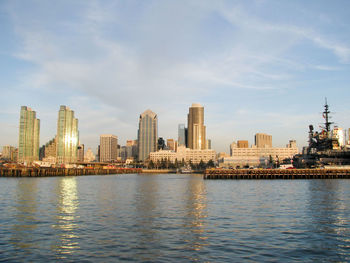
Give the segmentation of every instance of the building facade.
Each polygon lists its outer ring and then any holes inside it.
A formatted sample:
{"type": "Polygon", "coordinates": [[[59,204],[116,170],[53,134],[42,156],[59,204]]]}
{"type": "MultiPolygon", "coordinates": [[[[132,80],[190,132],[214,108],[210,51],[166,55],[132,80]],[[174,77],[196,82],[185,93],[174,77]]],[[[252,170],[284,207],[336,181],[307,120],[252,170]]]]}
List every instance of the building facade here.
{"type": "Polygon", "coordinates": [[[29,164],[35,161],[39,160],[39,146],[40,124],[40,120],[36,118],[36,112],[30,108],[26,106],[21,106],[20,116],[19,133],[18,156],[17,161],[20,163],[25,163],[29,164]]]}
{"type": "Polygon", "coordinates": [[[118,157],[118,140],[117,136],[110,134],[100,135],[100,162],[116,162],[118,157]]]}
{"type": "Polygon", "coordinates": [[[194,150],[189,148],[187,148],[184,146],[178,146],[177,151],[165,150],[161,150],[157,152],[151,152],[150,155],[150,159],[154,162],[161,161],[163,158],[163,160],[167,159],[174,164],[176,160],[179,162],[183,161],[187,163],[199,164],[202,161],[206,163],[211,160],[215,162],[216,160],[216,152],[213,150],[206,149],[202,150],[198,149],[194,150]]]}
{"type": "Polygon", "coordinates": [[[77,150],[79,139],[78,124],[78,120],[74,116],[74,112],[69,107],[61,105],[58,115],[57,129],[56,144],[57,142],[56,153],[56,159],[58,164],[62,164],[77,163],[77,150]]]}
{"type": "Polygon", "coordinates": [[[158,128],[158,119],[156,114],[150,110],[147,110],[141,114],[139,118],[138,141],[138,161],[142,161],[146,160],[149,156],[150,152],[155,152],[157,148],[158,128]]]}
{"type": "Polygon", "coordinates": [[[272,146],[272,136],[264,133],[258,133],[256,134],[255,135],[255,143],[256,147],[261,148],[266,148],[264,147],[271,148],[272,146]]]}
{"type": "Polygon", "coordinates": [[[237,143],[237,147],[240,148],[248,148],[249,146],[248,145],[248,141],[246,140],[238,140],[237,143]]]}
{"type": "Polygon", "coordinates": [[[191,107],[189,108],[188,119],[188,138],[187,144],[188,142],[188,148],[193,149],[198,149],[202,150],[206,149],[206,128],[204,125],[204,108],[201,104],[193,103],[191,107]]]}
{"type": "Polygon", "coordinates": [[[13,161],[14,161],[13,156],[16,150],[16,148],[12,146],[8,145],[4,146],[3,145],[2,154],[2,158],[6,160],[13,161]]]}
{"type": "Polygon", "coordinates": [[[238,148],[236,143],[231,143],[230,150],[231,156],[219,161],[221,165],[232,166],[234,167],[238,165],[241,166],[249,165],[251,166],[266,165],[266,163],[270,158],[281,161],[288,158],[292,159],[294,155],[298,154],[298,149],[296,145],[296,140],[290,140],[288,145],[284,148],[270,147],[259,148],[255,145],[250,148],[238,148]]]}
{"type": "Polygon", "coordinates": [[[176,141],[173,139],[167,139],[167,148],[170,150],[175,151],[176,149],[176,141]]]}
{"type": "Polygon", "coordinates": [[[77,162],[84,162],[84,144],[80,144],[78,145],[77,154],[77,162]]]}
{"type": "Polygon", "coordinates": [[[178,127],[178,145],[181,146],[187,146],[187,128],[185,128],[185,124],[179,124],[178,127]]]}
{"type": "Polygon", "coordinates": [[[88,149],[85,154],[84,157],[84,162],[92,162],[96,160],[96,158],[91,148],[88,148],[88,149]]]}

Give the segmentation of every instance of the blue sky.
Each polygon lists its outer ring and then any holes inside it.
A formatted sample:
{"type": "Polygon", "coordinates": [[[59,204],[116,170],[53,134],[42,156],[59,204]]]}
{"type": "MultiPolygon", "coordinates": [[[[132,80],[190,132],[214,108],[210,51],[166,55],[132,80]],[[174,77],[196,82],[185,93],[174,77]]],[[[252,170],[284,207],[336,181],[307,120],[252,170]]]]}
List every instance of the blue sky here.
{"type": "Polygon", "coordinates": [[[326,96],[334,114],[333,119],[339,127],[349,128],[350,54],[350,1],[345,0],[325,1],[269,1],[265,0],[247,1],[93,1],[86,0],[77,1],[2,0],[0,4],[0,105],[0,145],[17,145],[20,105],[32,106],[41,122],[41,145],[55,136],[58,110],[60,105],[66,105],[75,111],[79,124],[81,142],[95,151],[100,134],[111,133],[119,136],[119,144],[124,145],[127,139],[136,139],[139,114],[149,108],[158,114],[159,135],[165,138],[177,138],[177,124],[187,122],[188,107],[195,101],[204,105],[207,134],[215,150],[228,152],[230,143],[235,140],[248,140],[252,145],[255,132],[263,132],[273,135],[273,146],[283,146],[291,139],[296,139],[299,147],[306,145],[308,124],[316,126],[323,121],[320,114],[326,96]]]}

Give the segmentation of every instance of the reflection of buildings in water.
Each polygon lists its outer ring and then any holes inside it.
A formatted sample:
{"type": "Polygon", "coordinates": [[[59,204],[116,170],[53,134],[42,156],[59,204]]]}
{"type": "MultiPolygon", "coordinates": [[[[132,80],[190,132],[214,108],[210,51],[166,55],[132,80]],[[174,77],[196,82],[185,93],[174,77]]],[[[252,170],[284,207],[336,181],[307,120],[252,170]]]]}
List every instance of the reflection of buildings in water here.
{"type": "Polygon", "coordinates": [[[74,252],[74,250],[79,248],[77,230],[76,217],[76,211],[79,205],[77,193],[76,177],[62,177],[59,181],[56,188],[57,198],[57,207],[56,224],[52,226],[57,232],[57,244],[54,245],[54,249],[60,254],[59,258],[64,258],[63,254],[70,254],[74,252]]]}
{"type": "Polygon", "coordinates": [[[342,243],[337,250],[341,253],[350,247],[350,229],[348,228],[349,212],[350,208],[349,195],[344,193],[344,185],[342,185],[342,180],[309,180],[309,196],[307,214],[310,219],[311,219],[309,229],[310,229],[322,236],[322,240],[326,240],[334,244],[331,239],[335,239],[337,243],[342,243]]]}
{"type": "Polygon", "coordinates": [[[186,237],[186,248],[197,251],[200,251],[203,247],[207,245],[207,236],[205,235],[206,229],[205,219],[207,218],[206,190],[204,181],[199,177],[195,176],[191,176],[188,181],[188,187],[185,199],[187,200],[185,209],[185,213],[184,220],[185,218],[184,227],[185,230],[191,230],[184,233],[183,232],[183,236],[186,237]]]}
{"type": "Polygon", "coordinates": [[[159,179],[157,175],[139,175],[136,181],[137,185],[135,200],[136,204],[135,206],[136,212],[136,216],[134,229],[136,234],[137,248],[145,248],[145,254],[137,253],[136,261],[154,261],[161,255],[161,251],[153,248],[159,248],[162,244],[160,234],[161,223],[158,219],[161,215],[159,208],[159,188],[158,181],[159,179]]]}
{"type": "MultiPolygon", "coordinates": [[[[37,213],[37,180],[34,178],[18,178],[17,182],[16,197],[17,205],[15,206],[16,212],[14,216],[14,221],[11,242],[17,247],[24,250],[33,248],[37,245],[32,242],[33,238],[33,233],[36,229],[38,220],[36,213],[37,213]]],[[[27,252],[30,253],[30,251],[27,252]]]]}

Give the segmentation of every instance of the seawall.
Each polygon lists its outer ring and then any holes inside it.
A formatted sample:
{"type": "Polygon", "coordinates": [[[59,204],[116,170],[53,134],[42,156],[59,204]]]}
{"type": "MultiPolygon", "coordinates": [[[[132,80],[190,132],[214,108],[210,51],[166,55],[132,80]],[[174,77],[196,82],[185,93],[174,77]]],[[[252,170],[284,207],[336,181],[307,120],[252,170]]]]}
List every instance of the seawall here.
{"type": "Polygon", "coordinates": [[[82,168],[84,169],[72,168],[45,168],[41,167],[39,168],[0,168],[0,177],[37,177],[60,176],[74,176],[97,175],[120,174],[142,173],[142,169],[134,168],[128,168],[108,169],[96,168],[92,169],[82,168]]]}
{"type": "Polygon", "coordinates": [[[350,169],[207,169],[204,174],[204,179],[255,179],[253,180],[260,179],[319,179],[350,179],[350,169]]]}

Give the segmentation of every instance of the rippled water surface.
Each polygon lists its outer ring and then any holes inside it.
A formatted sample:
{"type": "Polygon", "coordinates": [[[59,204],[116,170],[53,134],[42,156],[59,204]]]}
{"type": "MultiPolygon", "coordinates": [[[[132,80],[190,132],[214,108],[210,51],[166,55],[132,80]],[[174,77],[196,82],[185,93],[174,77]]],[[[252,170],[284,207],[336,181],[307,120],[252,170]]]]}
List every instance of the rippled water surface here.
{"type": "Polygon", "coordinates": [[[199,175],[113,175],[105,176],[35,178],[0,178],[0,261],[12,262],[27,261],[35,262],[46,261],[69,262],[73,261],[108,262],[132,261],[167,262],[252,262],[257,261],[350,262],[350,180],[274,180],[268,181],[204,180],[199,175]]]}

